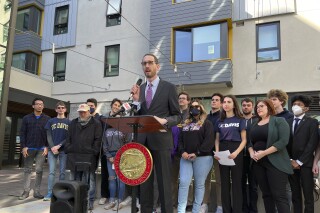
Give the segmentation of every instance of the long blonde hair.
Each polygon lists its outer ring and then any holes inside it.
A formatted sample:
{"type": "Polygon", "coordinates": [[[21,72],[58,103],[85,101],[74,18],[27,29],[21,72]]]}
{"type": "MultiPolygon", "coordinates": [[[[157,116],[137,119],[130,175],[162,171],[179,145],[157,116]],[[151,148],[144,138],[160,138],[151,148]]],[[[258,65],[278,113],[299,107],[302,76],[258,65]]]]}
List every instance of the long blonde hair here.
{"type": "MultiPolygon", "coordinates": [[[[193,103],[197,102],[200,108],[200,114],[199,119],[197,123],[198,125],[202,126],[202,125],[206,119],[207,117],[207,113],[203,105],[199,99],[194,99],[193,101],[192,99],[190,106],[189,111],[190,114],[190,107],[191,108],[193,103]]],[[[191,115],[189,114],[189,116],[185,121],[183,125],[182,123],[183,126],[190,124],[192,121],[191,115]]]]}

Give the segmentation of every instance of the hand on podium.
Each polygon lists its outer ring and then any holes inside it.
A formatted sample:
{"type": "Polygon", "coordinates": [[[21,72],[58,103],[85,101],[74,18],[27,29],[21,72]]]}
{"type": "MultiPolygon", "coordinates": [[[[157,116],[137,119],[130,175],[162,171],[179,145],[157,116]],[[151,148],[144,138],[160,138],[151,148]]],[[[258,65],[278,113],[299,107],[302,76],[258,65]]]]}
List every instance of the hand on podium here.
{"type": "Polygon", "coordinates": [[[162,125],[166,125],[168,122],[168,120],[164,118],[159,118],[158,116],[154,116],[155,119],[162,125]]]}

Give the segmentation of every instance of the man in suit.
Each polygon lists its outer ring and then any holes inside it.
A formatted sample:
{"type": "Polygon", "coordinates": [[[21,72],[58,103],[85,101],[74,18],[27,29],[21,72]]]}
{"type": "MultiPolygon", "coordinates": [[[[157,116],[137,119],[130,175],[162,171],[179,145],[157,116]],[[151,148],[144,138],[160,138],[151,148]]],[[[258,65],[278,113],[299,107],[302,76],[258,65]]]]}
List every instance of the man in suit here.
{"type": "MultiPolygon", "coordinates": [[[[146,54],[143,58],[141,63],[143,68],[144,73],[148,81],[140,86],[134,85],[131,90],[134,103],[138,103],[138,115],[153,115],[162,125],[166,125],[168,129],[167,132],[144,134],[138,134],[138,142],[146,146],[151,152],[157,174],[157,179],[161,205],[161,212],[166,213],[173,213],[173,205],[171,196],[172,192],[171,175],[171,151],[173,147],[173,142],[171,128],[179,123],[181,119],[178,101],[178,96],[174,85],[159,78],[158,74],[160,67],[159,62],[156,56],[152,54],[146,54]]],[[[152,173],[147,181],[140,186],[140,193],[141,213],[151,213],[153,206],[153,182],[154,175],[152,173]]]]}
{"type": "Polygon", "coordinates": [[[302,197],[302,190],[304,197],[305,213],[314,213],[314,203],[313,190],[314,186],[312,169],[314,158],[314,152],[318,143],[318,124],[317,120],[309,117],[304,114],[308,111],[311,103],[311,97],[304,95],[297,95],[292,97],[291,101],[292,105],[292,110],[295,117],[288,120],[291,130],[290,139],[287,148],[291,160],[291,164],[294,170],[294,174],[289,176],[289,181],[291,186],[292,194],[292,200],[293,204],[294,212],[303,212],[302,197]]]}

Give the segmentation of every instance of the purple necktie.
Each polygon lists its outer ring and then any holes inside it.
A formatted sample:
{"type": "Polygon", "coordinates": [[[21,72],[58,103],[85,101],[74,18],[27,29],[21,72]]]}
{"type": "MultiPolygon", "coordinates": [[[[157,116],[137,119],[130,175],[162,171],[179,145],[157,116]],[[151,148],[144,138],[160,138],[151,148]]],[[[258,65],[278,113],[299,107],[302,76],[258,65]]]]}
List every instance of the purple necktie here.
{"type": "Polygon", "coordinates": [[[146,103],[148,110],[151,104],[152,98],[152,84],[150,83],[149,82],[147,91],[146,96],[146,103]]]}

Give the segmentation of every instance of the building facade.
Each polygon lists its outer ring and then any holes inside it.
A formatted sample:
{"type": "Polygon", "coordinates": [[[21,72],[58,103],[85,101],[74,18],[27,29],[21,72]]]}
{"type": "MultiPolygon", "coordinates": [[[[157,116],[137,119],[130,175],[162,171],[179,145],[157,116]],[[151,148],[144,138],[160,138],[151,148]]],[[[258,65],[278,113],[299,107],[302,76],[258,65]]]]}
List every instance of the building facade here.
{"type": "Polygon", "coordinates": [[[249,96],[255,100],[265,97],[269,90],[275,88],[288,92],[289,96],[299,93],[310,94],[314,99],[311,108],[311,114],[319,117],[320,75],[320,4],[315,0],[289,0],[285,1],[269,0],[170,0],[163,1],[147,0],[123,1],[117,0],[95,1],[61,0],[20,0],[18,10],[8,101],[8,109],[6,115],[8,140],[4,142],[10,150],[18,150],[19,138],[18,131],[22,116],[32,111],[30,103],[35,96],[43,97],[47,104],[46,113],[54,116],[54,105],[57,100],[62,100],[70,103],[70,118],[77,117],[76,106],[90,98],[96,98],[98,102],[98,113],[105,114],[110,108],[110,103],[113,98],[128,99],[131,86],[140,78],[144,78],[140,62],[143,55],[150,52],[158,56],[161,66],[160,77],[176,85],[179,91],[187,91],[193,97],[202,98],[206,108],[210,109],[211,95],[215,92],[236,95],[238,99],[249,96]]]}
{"type": "MultiPolygon", "coordinates": [[[[96,98],[99,103],[98,109],[100,113],[106,113],[110,108],[109,104],[113,98],[118,98],[125,101],[129,96],[131,86],[136,82],[138,78],[142,78],[143,74],[140,62],[143,55],[149,51],[149,43],[144,36],[149,37],[149,1],[145,0],[136,0],[133,5],[132,1],[111,0],[109,1],[65,1],[60,4],[53,4],[55,1],[50,6],[45,8],[45,16],[44,20],[45,24],[42,43],[42,63],[41,74],[43,78],[49,77],[54,79],[51,97],[70,101],[72,110],[78,107],[77,105],[84,102],[89,98],[96,98]],[[60,18],[57,17],[58,11],[63,10],[67,10],[68,18],[65,28],[56,34],[53,30],[57,25],[56,21],[60,18]],[[52,49],[53,45],[55,49],[53,53],[52,49]]],[[[77,113],[71,110],[71,117],[75,117],[77,113]]]]}

